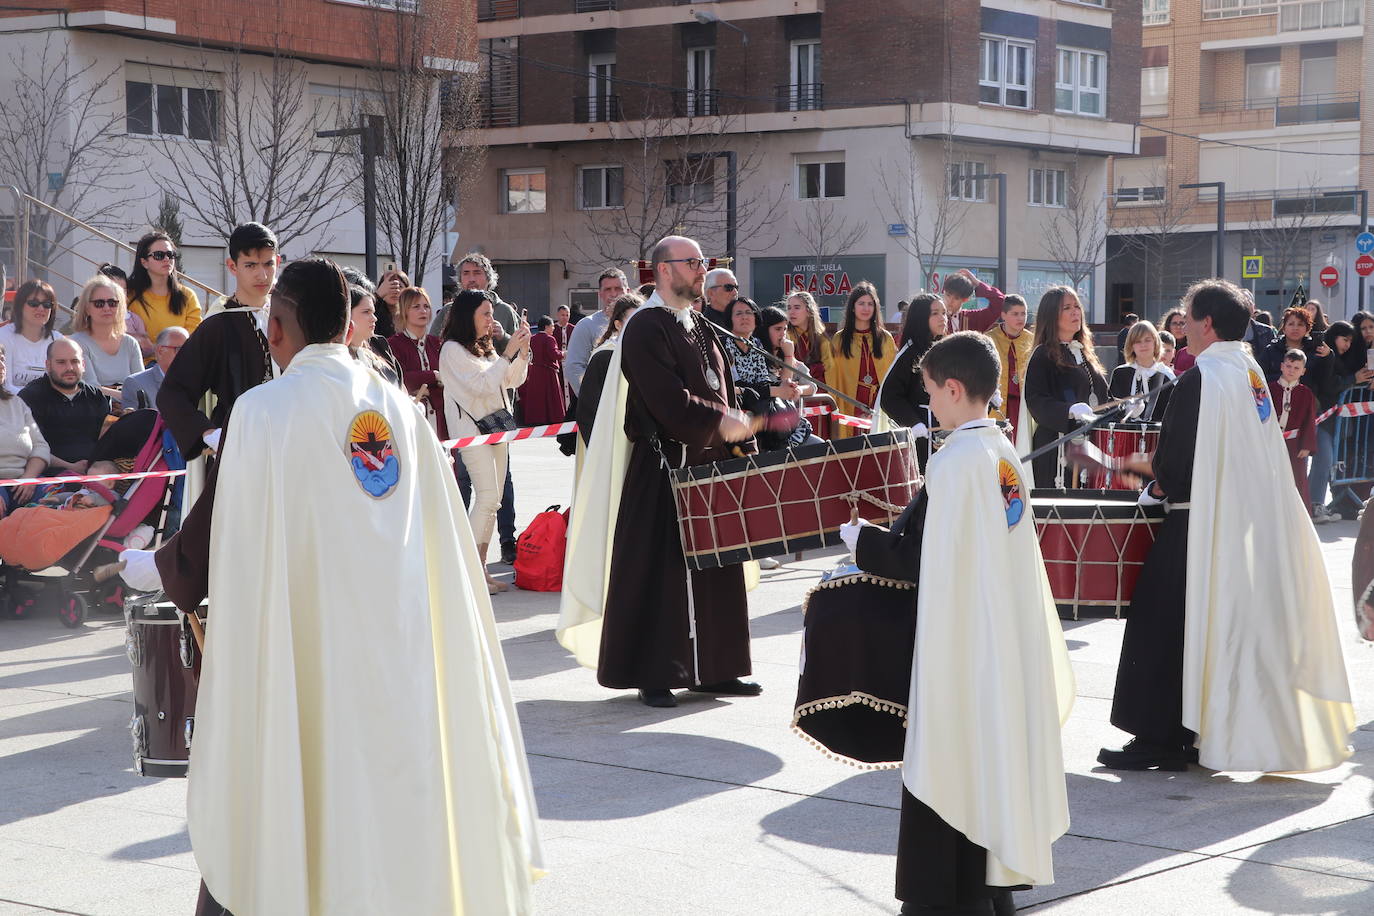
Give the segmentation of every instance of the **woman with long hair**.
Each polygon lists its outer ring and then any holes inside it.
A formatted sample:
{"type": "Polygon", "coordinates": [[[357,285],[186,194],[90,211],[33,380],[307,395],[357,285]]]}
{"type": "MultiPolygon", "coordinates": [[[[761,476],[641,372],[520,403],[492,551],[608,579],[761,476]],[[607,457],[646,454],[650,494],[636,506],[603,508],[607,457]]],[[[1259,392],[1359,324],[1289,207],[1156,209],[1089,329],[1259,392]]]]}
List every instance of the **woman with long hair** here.
{"type": "Polygon", "coordinates": [[[642,306],[644,299],[635,293],[626,293],[617,298],[613,304],[606,330],[596,342],[581,384],[581,390],[576,403],[576,422],[584,447],[589,443],[612,354],[618,344],[620,332],[635,310],[642,306]]]}
{"type": "Polygon", "coordinates": [[[180,283],[177,270],[178,252],[170,235],[159,229],[143,235],[136,247],[134,267],[128,278],[127,302],[129,312],[139,317],[150,340],[155,340],[162,330],[171,326],[181,326],[191,333],[202,321],[201,306],[194,291],[180,283]]]}
{"type": "Polygon", "coordinates": [[[894,360],[892,366],[880,388],[879,405],[885,414],[898,426],[913,427],[921,422],[932,428],[938,423],[929,415],[929,397],[924,386],[919,367],[920,360],[936,340],[946,335],[949,326],[946,306],[942,297],[924,292],[913,297],[906,311],[902,332],[903,343],[894,360]]]}
{"type": "Polygon", "coordinates": [[[442,342],[438,337],[428,332],[432,318],[432,307],[427,291],[418,287],[408,287],[401,292],[397,298],[401,328],[387,340],[402,371],[402,380],[405,388],[420,405],[441,441],[449,439],[442,383],[438,374],[442,342]]]}
{"type": "Polygon", "coordinates": [[[826,334],[815,297],[805,290],[796,290],[788,295],[785,303],[788,322],[787,333],[794,345],[796,357],[810,375],[822,382],[826,381],[825,372],[833,357],[832,341],[826,334]]]}
{"type": "MultiPolygon", "coordinates": [[[[883,327],[881,304],[875,285],[868,281],[862,281],[854,286],[847,301],[842,326],[832,341],[833,357],[826,382],[833,388],[870,407],[877,405],[879,389],[895,358],[896,344],[891,334],[883,327]]],[[[857,434],[852,428],[841,425],[835,438],[846,438],[857,434]]],[[[843,403],[837,405],[842,412],[852,411],[854,406],[843,403]]]]}
{"type": "MultiPolygon", "coordinates": [[[[759,310],[756,320],[755,338],[758,346],[791,367],[802,368],[802,362],[795,357],[795,345],[789,335],[790,319],[786,312],[776,306],[768,306],[759,310]]],[[[801,399],[815,393],[816,389],[811,383],[799,381],[791,371],[770,364],[768,379],[773,385],[774,396],[788,398],[800,405],[801,399]],[[793,391],[790,397],[784,392],[793,391]]],[[[820,444],[824,441],[816,435],[808,419],[799,415],[797,424],[788,435],[786,445],[791,446],[820,444]]]]}
{"type": "Polygon", "coordinates": [[[119,387],[127,377],[143,370],[142,355],[138,342],[126,331],[126,310],[123,291],[112,279],[98,274],[85,284],[78,298],[72,324],[71,338],[79,344],[83,352],[84,366],[83,381],[100,387],[115,400],[119,400],[119,387]]]}
{"type": "Polygon", "coordinates": [[[12,322],[0,329],[0,346],[6,353],[8,372],[4,385],[12,393],[16,393],[31,381],[43,377],[46,371],[47,347],[54,340],[63,338],[62,334],[54,330],[57,302],[53,288],[43,280],[31,280],[22,284],[15,293],[12,322]]]}
{"type": "MultiPolygon", "coordinates": [[[[511,335],[503,355],[498,355],[492,339],[496,322],[489,293],[478,290],[463,290],[455,297],[447,315],[439,361],[439,379],[442,384],[447,427],[451,435],[461,437],[480,433],[478,423],[503,425],[510,409],[505,390],[519,387],[527,377],[531,334],[528,323],[522,319],[517,331],[511,335]]],[[[469,446],[455,452],[469,473],[473,496],[469,516],[481,561],[485,568],[487,549],[492,536],[507,471],[507,444],[469,446]]],[[[509,588],[487,574],[488,591],[494,594],[509,588]]]]}
{"type": "Polygon", "coordinates": [[[1160,331],[1166,331],[1173,335],[1174,341],[1174,355],[1172,365],[1175,372],[1180,374],[1193,366],[1196,358],[1187,349],[1186,329],[1187,323],[1187,316],[1185,310],[1180,307],[1173,307],[1162,316],[1158,327],[1160,331]]]}
{"type": "Polygon", "coordinates": [[[409,277],[405,272],[393,267],[382,274],[376,285],[376,307],[378,334],[389,339],[397,333],[397,328],[405,323],[400,313],[400,298],[403,291],[413,286],[409,277]]]}
{"type": "MultiPolygon", "coordinates": [[[[1083,307],[1076,291],[1066,286],[1054,286],[1043,294],[1037,309],[1035,325],[1035,347],[1026,370],[1024,391],[1027,407],[1036,425],[1031,445],[1037,449],[1066,433],[1079,423],[1079,418],[1090,416],[1093,406],[1106,403],[1109,398],[1107,380],[1094,349],[1092,335],[1086,323],[1083,307]]],[[[1036,487],[1052,487],[1071,484],[1067,475],[1061,480],[1059,450],[1053,450],[1032,462],[1036,487]]]]}
{"type": "MultiPolygon", "coordinates": [[[[1111,376],[1108,395],[1114,400],[1153,391],[1174,378],[1173,370],[1162,362],[1163,342],[1159,333],[1149,321],[1141,319],[1129,328],[1124,340],[1123,353],[1124,363],[1116,367],[1111,376]]],[[[1147,406],[1140,419],[1147,421],[1162,420],[1171,391],[1166,390],[1152,400],[1147,400],[1147,406]]]]}
{"type": "Polygon", "coordinates": [[[354,357],[392,383],[400,385],[402,373],[389,348],[386,355],[391,356],[390,360],[375,350],[371,342],[375,336],[377,323],[374,296],[361,286],[350,284],[348,289],[350,300],[350,328],[347,344],[354,357]]]}

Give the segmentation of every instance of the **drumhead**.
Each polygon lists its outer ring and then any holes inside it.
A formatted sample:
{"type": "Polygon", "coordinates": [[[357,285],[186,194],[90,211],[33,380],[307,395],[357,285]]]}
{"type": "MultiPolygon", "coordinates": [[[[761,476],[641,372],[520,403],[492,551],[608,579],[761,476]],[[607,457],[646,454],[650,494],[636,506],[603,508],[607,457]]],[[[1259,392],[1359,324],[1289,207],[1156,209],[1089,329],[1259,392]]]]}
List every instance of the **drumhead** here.
{"type": "Polygon", "coordinates": [[[814,445],[794,447],[754,455],[671,470],[673,483],[685,484],[695,480],[717,477],[825,457],[832,454],[840,455],[862,451],[881,451],[896,446],[907,446],[910,442],[910,429],[898,428],[887,432],[859,434],[845,439],[831,440],[814,445]]]}
{"type": "Polygon", "coordinates": [[[1031,502],[1036,519],[1041,521],[1102,519],[1107,520],[1138,520],[1148,522],[1161,520],[1166,515],[1162,506],[1142,506],[1138,504],[1138,492],[1122,490],[1084,490],[1076,491],[1054,490],[1034,490],[1031,496],[1031,502]]]}

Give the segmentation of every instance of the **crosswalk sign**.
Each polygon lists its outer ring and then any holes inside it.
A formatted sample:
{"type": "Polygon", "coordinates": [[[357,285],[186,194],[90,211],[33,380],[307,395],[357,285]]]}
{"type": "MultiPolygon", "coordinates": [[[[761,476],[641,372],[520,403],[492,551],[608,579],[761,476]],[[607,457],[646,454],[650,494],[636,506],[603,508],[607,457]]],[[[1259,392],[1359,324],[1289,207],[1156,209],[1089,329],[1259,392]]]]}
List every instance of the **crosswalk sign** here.
{"type": "Polygon", "coordinates": [[[1263,268],[1264,256],[1253,255],[1242,257],[1242,279],[1259,279],[1263,277],[1263,268]]]}

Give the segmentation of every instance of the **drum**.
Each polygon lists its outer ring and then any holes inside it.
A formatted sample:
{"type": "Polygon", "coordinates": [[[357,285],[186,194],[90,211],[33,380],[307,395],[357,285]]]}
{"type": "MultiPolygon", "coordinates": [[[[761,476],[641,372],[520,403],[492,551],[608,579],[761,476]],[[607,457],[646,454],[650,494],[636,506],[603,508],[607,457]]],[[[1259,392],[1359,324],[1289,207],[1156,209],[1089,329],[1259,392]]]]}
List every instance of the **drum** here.
{"type": "MultiPolygon", "coordinates": [[[[1106,455],[1123,458],[1139,453],[1153,457],[1157,448],[1161,424],[1153,422],[1134,422],[1103,425],[1094,429],[1090,433],[1092,443],[1106,455]]],[[[1099,468],[1089,473],[1087,487],[1093,489],[1124,489],[1139,490],[1139,485],[1129,485],[1123,481],[1120,474],[1104,468],[1099,468]]]]}
{"type": "Polygon", "coordinates": [[[1076,620],[1084,608],[1109,608],[1118,618],[1129,604],[1142,568],[1164,516],[1163,508],[1138,506],[1135,493],[1120,490],[1076,491],[1070,496],[1059,490],[1035,490],[1031,496],[1040,548],[1052,591],[1061,616],[1076,620]]]}
{"type": "Polygon", "coordinates": [[[833,759],[865,769],[900,767],[904,750],[917,611],[917,594],[913,583],[890,580],[863,573],[851,566],[852,574],[823,581],[811,589],[803,603],[804,627],[798,691],[791,728],[833,759]]]}
{"type": "MultiPolygon", "coordinates": [[[[194,716],[201,665],[201,654],[186,616],[169,602],[151,602],[132,598],[125,603],[126,650],[133,669],[134,713],[130,723],[135,770],[142,776],[186,777],[194,725],[194,716]]],[[[205,607],[197,612],[203,621],[205,607]]]]}
{"type": "Polygon", "coordinates": [[[908,429],[888,431],[673,470],[671,477],[683,550],[688,566],[699,571],[839,544],[838,526],[849,521],[853,505],[864,519],[888,525],[915,496],[920,479],[908,429]]]}

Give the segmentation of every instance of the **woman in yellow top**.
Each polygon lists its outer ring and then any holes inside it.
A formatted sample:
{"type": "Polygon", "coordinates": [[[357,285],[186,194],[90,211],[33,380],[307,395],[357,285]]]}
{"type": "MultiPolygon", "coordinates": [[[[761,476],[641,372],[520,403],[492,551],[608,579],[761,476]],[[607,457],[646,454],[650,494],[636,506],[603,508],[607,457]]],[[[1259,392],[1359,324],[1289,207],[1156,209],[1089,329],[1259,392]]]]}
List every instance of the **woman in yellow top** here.
{"type": "MultiPolygon", "coordinates": [[[[897,348],[893,337],[882,325],[882,308],[876,288],[869,281],[861,281],[853,289],[847,302],[842,326],[832,340],[832,360],[827,369],[827,384],[870,407],[876,404],[880,384],[894,360],[897,348]]],[[[838,424],[837,438],[846,438],[857,434],[853,427],[838,424]]],[[[852,404],[840,403],[838,407],[841,413],[853,414],[859,412],[852,404]]]]}
{"type": "Polygon", "coordinates": [[[139,240],[136,250],[134,267],[128,278],[128,311],[142,319],[149,339],[154,341],[165,328],[179,325],[191,333],[202,321],[201,307],[194,292],[178,281],[176,269],[177,254],[176,247],[168,234],[159,230],[146,234],[139,240]]]}

